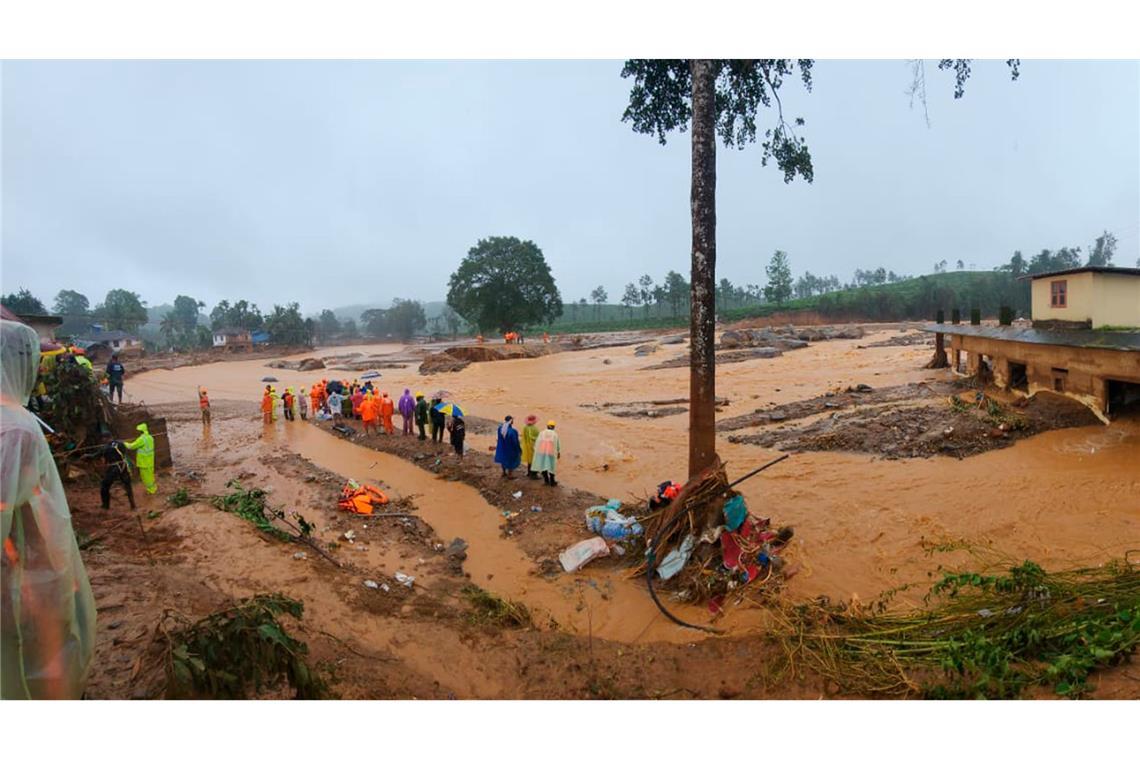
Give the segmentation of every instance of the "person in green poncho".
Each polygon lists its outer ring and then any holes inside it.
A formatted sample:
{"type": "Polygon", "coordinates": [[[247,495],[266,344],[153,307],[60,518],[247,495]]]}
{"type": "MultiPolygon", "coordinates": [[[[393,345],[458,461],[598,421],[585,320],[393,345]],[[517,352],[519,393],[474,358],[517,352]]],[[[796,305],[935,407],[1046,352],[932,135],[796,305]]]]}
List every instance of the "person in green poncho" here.
{"type": "Polygon", "coordinates": [[[140,478],[148,494],[155,494],[157,490],[154,472],[155,460],[155,447],[154,438],[150,434],[146,423],[140,423],[135,428],[141,433],[137,438],[124,444],[128,449],[136,450],[136,466],[139,472],[140,478]]]}

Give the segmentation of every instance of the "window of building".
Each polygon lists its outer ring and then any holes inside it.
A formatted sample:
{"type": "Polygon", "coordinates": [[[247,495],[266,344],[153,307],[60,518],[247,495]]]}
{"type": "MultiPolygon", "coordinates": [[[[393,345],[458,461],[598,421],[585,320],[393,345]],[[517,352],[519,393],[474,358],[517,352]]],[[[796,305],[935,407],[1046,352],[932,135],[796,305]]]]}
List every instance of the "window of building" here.
{"type": "Polygon", "coordinates": [[[1067,280],[1051,281],[1051,306],[1054,308],[1065,308],[1067,305],[1067,280]]]}

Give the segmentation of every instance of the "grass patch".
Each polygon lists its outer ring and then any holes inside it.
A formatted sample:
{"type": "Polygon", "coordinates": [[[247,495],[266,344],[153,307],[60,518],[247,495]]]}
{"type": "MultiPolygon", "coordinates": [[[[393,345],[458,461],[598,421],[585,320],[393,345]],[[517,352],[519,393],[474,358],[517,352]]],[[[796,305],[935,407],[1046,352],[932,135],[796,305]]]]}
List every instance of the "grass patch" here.
{"type": "Polygon", "coordinates": [[[473,585],[467,585],[460,592],[472,607],[471,617],[472,621],[480,624],[514,628],[529,628],[533,626],[532,616],[528,608],[523,604],[509,601],[473,585]]]}
{"type": "Polygon", "coordinates": [[[188,491],[185,487],[181,487],[174,492],[167,500],[172,507],[182,507],[188,505],[193,500],[188,491]]]}

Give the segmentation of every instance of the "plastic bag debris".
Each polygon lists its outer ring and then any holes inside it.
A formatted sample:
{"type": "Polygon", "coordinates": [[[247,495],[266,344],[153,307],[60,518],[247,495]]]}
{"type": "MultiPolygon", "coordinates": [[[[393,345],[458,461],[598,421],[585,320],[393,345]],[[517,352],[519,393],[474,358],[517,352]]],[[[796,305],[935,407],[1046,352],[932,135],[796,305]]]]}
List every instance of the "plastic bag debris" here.
{"type": "Polygon", "coordinates": [[[609,547],[604,538],[597,536],[577,543],[563,551],[559,556],[559,560],[565,572],[573,572],[579,569],[594,559],[601,556],[608,556],[610,552],[609,547]]]}
{"type": "Polygon", "coordinates": [[[687,562],[695,544],[694,536],[688,535],[683,541],[680,547],[672,551],[663,558],[657,568],[657,575],[664,580],[671,578],[682,569],[687,562]]]}
{"type": "Polygon", "coordinates": [[[362,582],[364,586],[370,589],[378,589],[379,585],[374,581],[370,580],[366,580],[362,582]]]}
{"type": "Polygon", "coordinates": [[[401,572],[397,572],[395,575],[395,580],[408,588],[412,588],[416,577],[407,575],[401,572]]]}

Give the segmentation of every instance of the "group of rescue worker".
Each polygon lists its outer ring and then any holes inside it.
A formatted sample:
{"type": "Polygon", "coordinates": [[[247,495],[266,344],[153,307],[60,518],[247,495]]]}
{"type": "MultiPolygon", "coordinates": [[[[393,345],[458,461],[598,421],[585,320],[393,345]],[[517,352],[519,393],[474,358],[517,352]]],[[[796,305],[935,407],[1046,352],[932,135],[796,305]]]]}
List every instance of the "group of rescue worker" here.
{"type": "Polygon", "coordinates": [[[537,426],[537,415],[531,414],[526,419],[526,423],[521,434],[514,427],[513,417],[508,414],[497,430],[497,439],[494,460],[502,469],[502,477],[513,478],[513,471],[522,464],[526,464],[528,478],[536,479],[541,475],[546,485],[556,486],[556,466],[561,454],[560,440],[556,431],[556,424],[554,420],[548,421],[545,430],[540,432],[537,426]]]}

